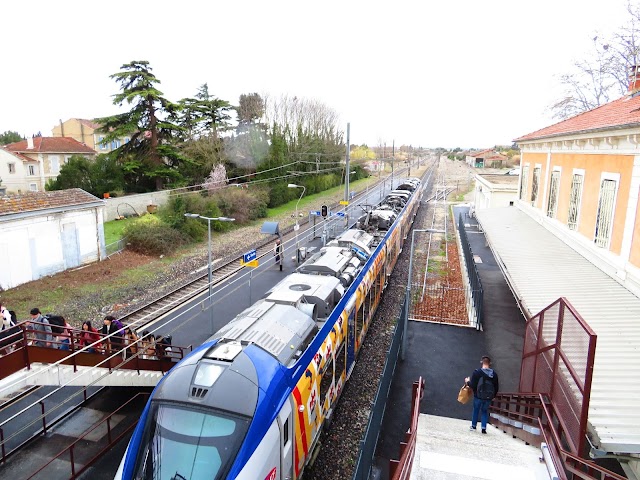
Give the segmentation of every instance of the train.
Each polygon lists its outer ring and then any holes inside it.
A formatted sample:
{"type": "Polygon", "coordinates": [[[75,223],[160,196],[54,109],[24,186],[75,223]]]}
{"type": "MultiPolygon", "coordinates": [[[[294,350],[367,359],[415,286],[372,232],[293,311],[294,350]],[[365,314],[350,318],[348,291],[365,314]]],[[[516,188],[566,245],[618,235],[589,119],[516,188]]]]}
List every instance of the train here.
{"type": "Polygon", "coordinates": [[[141,415],[116,474],[115,479],[191,480],[195,479],[274,480],[299,480],[318,448],[321,433],[330,423],[338,400],[352,372],[369,326],[418,210],[424,187],[419,178],[406,178],[376,205],[361,205],[362,213],[351,227],[306,257],[303,263],[171,369],[156,386],[141,415]]]}

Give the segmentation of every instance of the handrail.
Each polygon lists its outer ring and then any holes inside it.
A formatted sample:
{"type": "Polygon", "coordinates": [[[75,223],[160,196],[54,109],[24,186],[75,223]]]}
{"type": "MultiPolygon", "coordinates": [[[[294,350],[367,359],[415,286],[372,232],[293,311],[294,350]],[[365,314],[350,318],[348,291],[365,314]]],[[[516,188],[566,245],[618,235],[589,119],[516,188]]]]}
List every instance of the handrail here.
{"type": "Polygon", "coordinates": [[[389,462],[390,476],[390,480],[406,480],[410,478],[415,452],[419,416],[420,412],[420,402],[424,394],[424,379],[421,376],[417,381],[413,382],[412,399],[411,424],[409,430],[405,434],[405,441],[401,443],[400,450],[401,452],[399,461],[391,459],[389,462]]]}
{"type": "MultiPolygon", "coordinates": [[[[625,478],[600,466],[593,462],[582,458],[572,453],[564,448],[561,439],[563,435],[564,426],[555,413],[555,409],[546,394],[538,393],[499,393],[492,403],[491,410],[511,419],[515,419],[540,428],[544,441],[547,445],[550,456],[555,468],[562,480],[574,479],[578,478],[582,480],[625,480],[625,478]],[[527,409],[540,409],[540,414],[536,416],[520,412],[515,412],[509,409],[510,404],[527,409]]],[[[517,431],[511,433],[517,436],[517,431]]]]}
{"type": "Polygon", "coordinates": [[[46,464],[41,467],[35,472],[29,476],[27,480],[33,478],[39,474],[51,464],[68,452],[70,456],[71,479],[75,479],[83,473],[99,458],[103,455],[104,452],[120,441],[121,438],[134,428],[137,422],[131,424],[114,439],[111,435],[111,426],[110,419],[122,409],[139,397],[144,396],[149,397],[149,393],[140,392],[116,409],[116,410],[86,431],[71,444],[49,460],[46,464]],[[89,461],[83,462],[82,466],[77,472],[75,468],[74,453],[75,446],[94,430],[106,422],[107,424],[107,434],[108,444],[99,451],[97,455],[93,456],[89,461]]]}

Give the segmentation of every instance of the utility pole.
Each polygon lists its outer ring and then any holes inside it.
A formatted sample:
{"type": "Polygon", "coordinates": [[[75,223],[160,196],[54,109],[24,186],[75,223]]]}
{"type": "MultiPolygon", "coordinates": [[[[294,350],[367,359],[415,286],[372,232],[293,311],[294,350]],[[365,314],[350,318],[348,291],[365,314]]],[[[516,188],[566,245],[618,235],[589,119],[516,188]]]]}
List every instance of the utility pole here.
{"type": "Polygon", "coordinates": [[[392,167],[391,176],[391,190],[393,190],[394,186],[394,170],[395,150],[395,140],[393,140],[392,145],[392,159],[391,163],[392,167]]]}
{"type": "MultiPolygon", "coordinates": [[[[350,202],[349,201],[349,191],[350,169],[350,123],[347,123],[346,149],[345,166],[345,191],[344,198],[345,202],[350,202]]],[[[345,205],[345,214],[346,223],[345,228],[347,228],[349,224],[348,211],[349,204],[347,203],[345,205]]]]}

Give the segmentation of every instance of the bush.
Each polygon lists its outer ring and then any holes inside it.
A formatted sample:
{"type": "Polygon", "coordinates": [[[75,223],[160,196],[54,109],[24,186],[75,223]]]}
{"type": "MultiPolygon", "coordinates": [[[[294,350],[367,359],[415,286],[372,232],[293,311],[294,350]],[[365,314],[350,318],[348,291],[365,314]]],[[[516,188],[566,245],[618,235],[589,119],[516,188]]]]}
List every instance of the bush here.
{"type": "Polygon", "coordinates": [[[127,248],[142,254],[149,255],[167,255],[172,253],[179,247],[189,242],[188,238],[181,232],[165,224],[158,217],[151,215],[145,215],[126,227],[123,233],[127,238],[127,248]]]}
{"type": "Polygon", "coordinates": [[[266,196],[260,189],[254,193],[245,189],[235,188],[225,188],[214,195],[218,202],[218,206],[225,216],[235,218],[237,224],[243,224],[255,219],[267,217],[267,209],[266,196]]]}

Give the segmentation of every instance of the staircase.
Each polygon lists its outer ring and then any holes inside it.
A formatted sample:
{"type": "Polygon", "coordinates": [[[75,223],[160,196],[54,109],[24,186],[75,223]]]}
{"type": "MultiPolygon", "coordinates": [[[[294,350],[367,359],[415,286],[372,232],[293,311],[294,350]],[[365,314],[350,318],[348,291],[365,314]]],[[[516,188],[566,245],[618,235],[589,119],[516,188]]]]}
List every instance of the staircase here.
{"type": "Polygon", "coordinates": [[[487,434],[481,434],[480,425],[476,431],[469,431],[470,421],[420,414],[418,422],[416,451],[410,478],[414,480],[473,480],[477,479],[490,480],[547,480],[551,478],[545,464],[541,460],[542,454],[540,449],[515,438],[492,425],[488,425],[487,434]]]}

